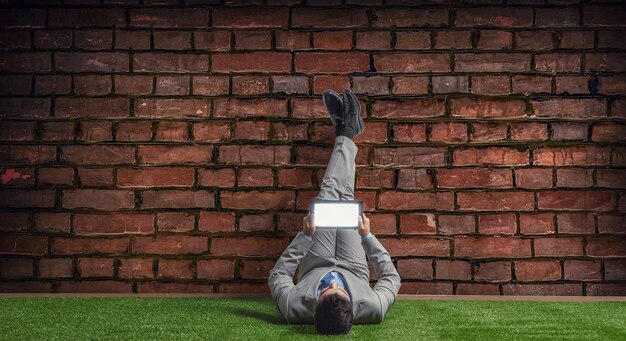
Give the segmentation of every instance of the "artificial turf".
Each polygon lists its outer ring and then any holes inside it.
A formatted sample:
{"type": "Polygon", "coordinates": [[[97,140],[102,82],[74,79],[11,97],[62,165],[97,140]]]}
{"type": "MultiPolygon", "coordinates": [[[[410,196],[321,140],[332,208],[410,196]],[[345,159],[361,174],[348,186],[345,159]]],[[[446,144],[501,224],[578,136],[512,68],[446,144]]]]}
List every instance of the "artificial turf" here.
{"type": "MultiPolygon", "coordinates": [[[[320,338],[312,325],[294,325],[286,324],[271,299],[261,298],[0,298],[0,340],[75,340],[79,339],[136,340],[174,339],[179,340],[283,340],[320,338]]],[[[340,338],[374,340],[626,340],[626,302],[587,302],[583,303],[561,302],[499,301],[419,301],[397,300],[380,325],[354,325],[350,333],[340,338]]]]}

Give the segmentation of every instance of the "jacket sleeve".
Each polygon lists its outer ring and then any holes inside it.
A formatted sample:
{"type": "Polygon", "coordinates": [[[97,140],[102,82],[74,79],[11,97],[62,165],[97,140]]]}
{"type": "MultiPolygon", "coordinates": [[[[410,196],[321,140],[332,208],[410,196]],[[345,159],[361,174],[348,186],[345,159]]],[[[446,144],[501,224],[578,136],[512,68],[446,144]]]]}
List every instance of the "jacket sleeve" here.
{"type": "Polygon", "coordinates": [[[272,296],[279,309],[288,322],[288,305],[287,307],[289,293],[294,286],[293,277],[299,262],[308,252],[314,242],[306,238],[301,230],[284,251],[270,272],[268,280],[268,284],[270,288],[272,296]]]}
{"type": "Polygon", "coordinates": [[[401,279],[395,267],[392,262],[389,254],[375,236],[362,241],[363,248],[370,261],[378,279],[375,285],[372,289],[379,297],[381,304],[381,321],[388,310],[395,301],[401,285],[401,279]]]}

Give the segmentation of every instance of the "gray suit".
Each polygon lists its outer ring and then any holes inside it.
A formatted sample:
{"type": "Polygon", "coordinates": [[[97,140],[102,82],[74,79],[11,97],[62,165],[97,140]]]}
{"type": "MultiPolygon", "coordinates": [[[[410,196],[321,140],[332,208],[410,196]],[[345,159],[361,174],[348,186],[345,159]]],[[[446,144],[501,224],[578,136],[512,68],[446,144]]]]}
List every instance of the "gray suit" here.
{"type": "MultiPolygon", "coordinates": [[[[300,231],[281,256],[271,271],[268,281],[273,297],[280,311],[288,323],[313,323],[314,310],[317,304],[316,294],[317,288],[323,276],[330,271],[336,271],[342,274],[353,299],[354,324],[380,323],[387,311],[395,301],[400,287],[400,278],[387,251],[374,236],[362,242],[357,230],[347,229],[317,229],[310,242],[300,231]],[[369,273],[366,256],[370,261],[378,279],[374,287],[370,289],[369,280],[369,273]],[[299,264],[297,285],[294,285],[293,277],[299,264]]],[[[338,136],[317,198],[339,200],[354,200],[354,191],[356,146],[352,140],[344,136],[338,136]]]]}

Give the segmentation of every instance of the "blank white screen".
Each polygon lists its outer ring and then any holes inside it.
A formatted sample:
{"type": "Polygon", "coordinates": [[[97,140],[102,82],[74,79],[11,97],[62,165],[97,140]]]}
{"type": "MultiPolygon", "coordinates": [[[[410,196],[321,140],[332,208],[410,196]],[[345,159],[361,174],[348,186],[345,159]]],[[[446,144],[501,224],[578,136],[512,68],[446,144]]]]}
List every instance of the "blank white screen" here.
{"type": "Polygon", "coordinates": [[[359,204],[355,203],[316,203],[314,210],[314,226],[335,227],[354,227],[358,226],[359,204]]]}

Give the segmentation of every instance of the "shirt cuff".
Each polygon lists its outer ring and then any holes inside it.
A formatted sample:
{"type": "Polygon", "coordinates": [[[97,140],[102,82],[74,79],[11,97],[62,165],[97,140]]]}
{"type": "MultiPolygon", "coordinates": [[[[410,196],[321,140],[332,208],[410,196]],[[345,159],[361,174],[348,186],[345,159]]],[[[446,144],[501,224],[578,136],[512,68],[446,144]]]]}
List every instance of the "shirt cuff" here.
{"type": "Polygon", "coordinates": [[[372,235],[374,234],[369,233],[365,236],[363,238],[362,236],[362,241],[364,241],[369,239],[374,236],[372,235]]]}
{"type": "Polygon", "coordinates": [[[302,233],[303,235],[307,240],[312,241],[312,237],[307,235],[303,232],[302,233]]]}

